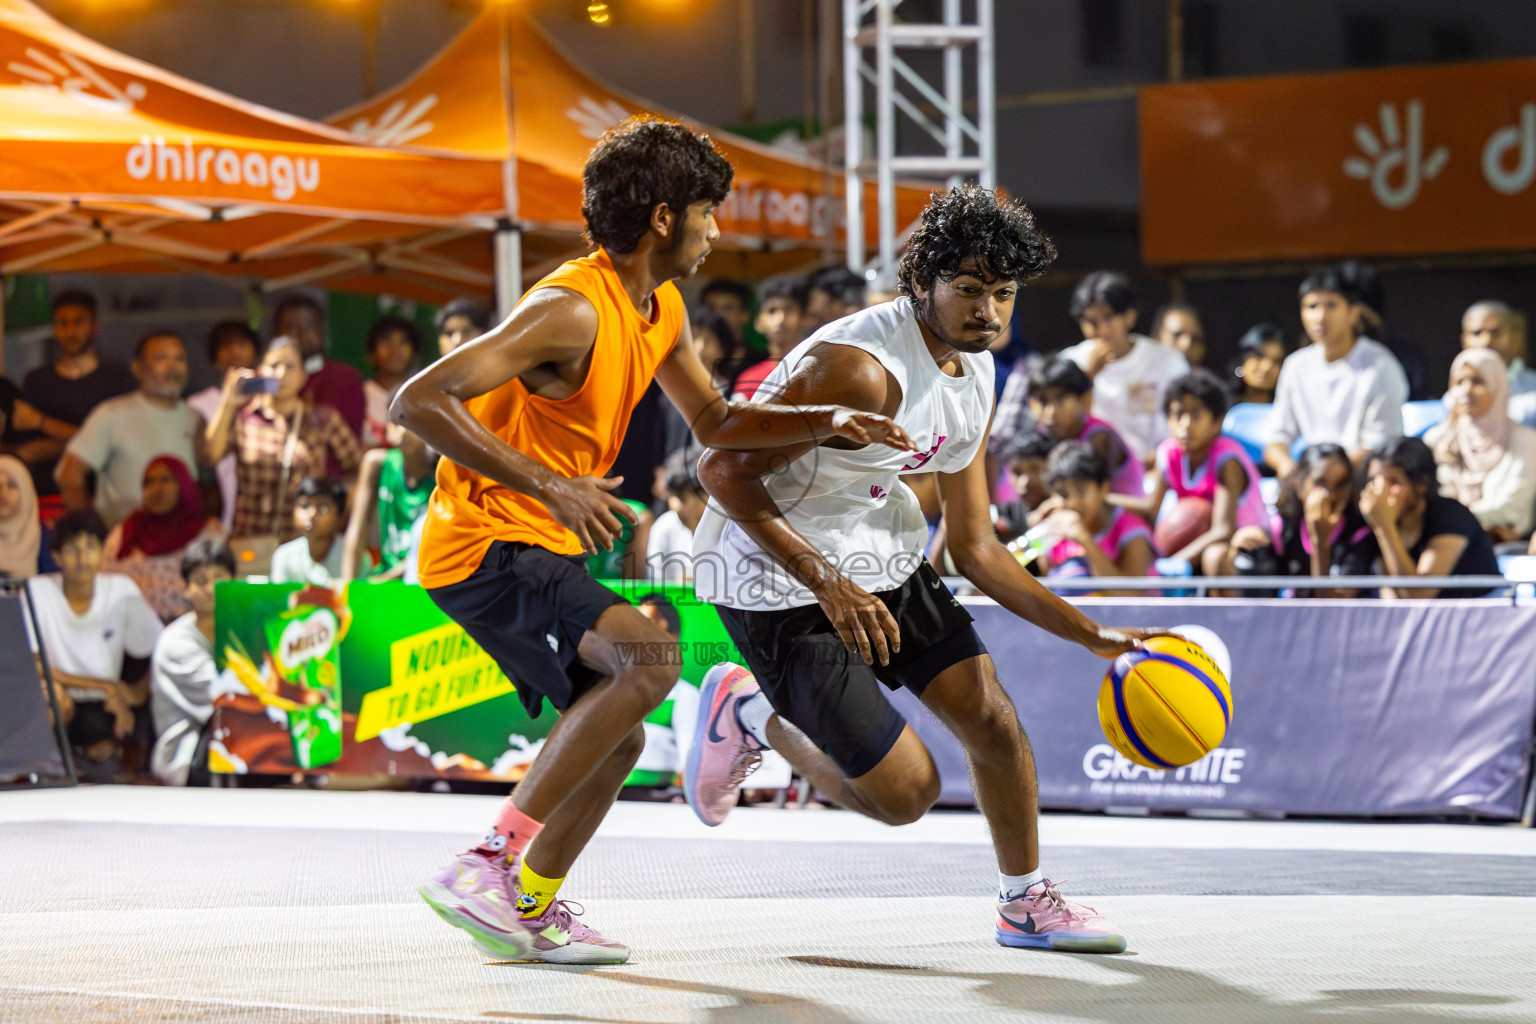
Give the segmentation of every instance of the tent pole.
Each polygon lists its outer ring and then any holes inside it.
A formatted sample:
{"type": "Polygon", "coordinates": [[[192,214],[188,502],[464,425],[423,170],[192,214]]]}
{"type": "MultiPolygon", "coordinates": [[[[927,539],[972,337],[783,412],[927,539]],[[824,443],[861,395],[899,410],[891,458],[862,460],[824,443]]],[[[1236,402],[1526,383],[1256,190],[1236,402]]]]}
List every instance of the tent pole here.
{"type": "Polygon", "coordinates": [[[495,272],[495,287],[498,316],[503,319],[508,316],[522,294],[522,264],[521,229],[509,222],[497,228],[494,238],[495,272]]]}

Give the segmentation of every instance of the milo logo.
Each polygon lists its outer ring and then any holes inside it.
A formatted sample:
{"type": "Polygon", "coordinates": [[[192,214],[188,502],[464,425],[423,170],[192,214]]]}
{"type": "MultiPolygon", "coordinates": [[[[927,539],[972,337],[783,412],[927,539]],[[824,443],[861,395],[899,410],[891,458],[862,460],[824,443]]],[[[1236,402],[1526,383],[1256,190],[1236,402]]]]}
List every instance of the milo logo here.
{"type": "Polygon", "coordinates": [[[297,667],[306,661],[323,657],[329,653],[337,637],[337,620],[331,609],[316,609],[307,616],[290,620],[280,634],[277,655],[279,662],[290,669],[297,667]]]}

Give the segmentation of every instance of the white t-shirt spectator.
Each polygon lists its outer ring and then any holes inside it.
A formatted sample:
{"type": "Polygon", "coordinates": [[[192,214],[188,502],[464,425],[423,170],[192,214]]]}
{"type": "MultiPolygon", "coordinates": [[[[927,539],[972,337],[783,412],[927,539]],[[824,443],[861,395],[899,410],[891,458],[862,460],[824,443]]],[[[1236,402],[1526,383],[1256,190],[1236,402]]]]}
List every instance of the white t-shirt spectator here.
{"type": "MultiPolygon", "coordinates": [[[[80,676],[110,680],[120,678],[125,657],[149,658],[162,631],[162,623],[131,578],[117,573],[99,573],[95,580],[92,604],[84,615],[77,615],[69,605],[59,572],[35,576],[27,584],[38,615],[37,631],[53,669],[80,676]]],[[[77,701],[104,701],[105,694],[98,690],[71,687],[68,692],[77,701]]]]}
{"type": "Polygon", "coordinates": [[[342,538],[338,536],[333,541],[324,561],[318,564],[312,560],[307,537],[299,537],[278,546],[272,556],[269,578],[271,583],[304,583],[319,586],[326,586],[341,576],[342,553],[344,546],[342,538]]]}
{"type": "Polygon", "coordinates": [[[196,438],[204,429],[203,418],[183,401],[164,409],[137,392],[104,401],[91,412],[66,448],[97,473],[96,509],[109,527],[119,524],[142,505],[142,479],[148,463],[157,456],[170,455],[179,459],[196,475],[196,438]]]}
{"type": "MultiPolygon", "coordinates": [[[[229,451],[216,463],[216,475],[220,492],[222,509],[221,518],[223,532],[227,536],[232,528],[235,506],[237,479],[237,462],[235,452],[229,451]]],[[[188,406],[204,417],[205,421],[212,422],[217,413],[222,398],[222,387],[211,386],[186,398],[188,406]]],[[[189,468],[195,468],[189,463],[189,468]]]]}
{"type": "Polygon", "coordinates": [[[677,512],[669,510],[656,519],[650,530],[646,557],[648,578],[654,582],[689,582],[692,578],[693,544],[693,534],[683,522],[677,512]]]}
{"type": "Polygon", "coordinates": [[[1300,437],[1308,444],[1337,443],[1350,453],[1374,449],[1402,433],[1402,408],[1408,393],[1406,377],[1399,362],[1384,345],[1362,336],[1343,358],[1328,363],[1322,345],[1309,345],[1288,356],[1281,368],[1267,443],[1291,445],[1300,437]]]}
{"type": "MultiPolygon", "coordinates": [[[[1166,419],[1162,409],[1163,398],[1169,383],[1189,372],[1188,362],[1181,353],[1141,335],[1131,335],[1132,349],[1127,355],[1105,366],[1093,380],[1092,414],[1113,426],[1137,458],[1144,459],[1154,453],[1158,444],[1169,436],[1166,419]]],[[[1063,351],[1061,355],[1086,369],[1094,342],[1085,341],[1063,351]]]]}
{"type": "Polygon", "coordinates": [[[151,770],[156,777],[170,785],[185,785],[202,728],[212,714],[210,687],[218,675],[211,643],[197,627],[195,612],[188,612],[166,626],[155,646],[151,662],[151,705],[154,724],[159,734],[151,755],[151,770]]]}

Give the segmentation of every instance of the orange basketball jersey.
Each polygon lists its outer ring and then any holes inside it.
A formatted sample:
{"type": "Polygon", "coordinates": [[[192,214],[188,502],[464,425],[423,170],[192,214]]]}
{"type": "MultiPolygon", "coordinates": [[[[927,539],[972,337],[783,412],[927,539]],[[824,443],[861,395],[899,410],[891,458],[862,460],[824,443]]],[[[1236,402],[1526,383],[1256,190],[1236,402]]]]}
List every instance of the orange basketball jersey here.
{"type": "MultiPolygon", "coordinates": [[[[687,311],[674,284],[666,282],[654,292],[654,320],[647,322],[635,308],[602,249],[565,264],[540,281],[533,288],[562,287],[584,295],[597,309],[599,325],[586,381],[568,398],[556,401],[532,395],[517,377],[466,404],[470,412],[502,441],[567,478],[605,475],[618,455],[633,410],[678,339],[687,311]]],[[[436,487],[429,502],[420,545],[418,575],[423,587],[439,587],[462,581],[476,570],[494,540],[526,542],[560,554],[581,554],[576,535],[556,522],[541,502],[443,458],[437,470],[436,487]]]]}

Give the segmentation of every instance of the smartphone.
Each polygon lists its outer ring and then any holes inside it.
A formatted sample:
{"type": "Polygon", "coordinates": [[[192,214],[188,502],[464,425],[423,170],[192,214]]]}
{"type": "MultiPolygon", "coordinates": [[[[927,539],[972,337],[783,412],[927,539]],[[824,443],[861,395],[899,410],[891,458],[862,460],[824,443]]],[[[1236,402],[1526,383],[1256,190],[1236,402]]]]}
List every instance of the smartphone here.
{"type": "Polygon", "coordinates": [[[276,393],[280,382],[277,378],[261,376],[252,376],[241,380],[238,391],[242,395],[249,396],[265,394],[272,395],[276,393]]]}

